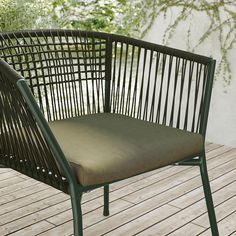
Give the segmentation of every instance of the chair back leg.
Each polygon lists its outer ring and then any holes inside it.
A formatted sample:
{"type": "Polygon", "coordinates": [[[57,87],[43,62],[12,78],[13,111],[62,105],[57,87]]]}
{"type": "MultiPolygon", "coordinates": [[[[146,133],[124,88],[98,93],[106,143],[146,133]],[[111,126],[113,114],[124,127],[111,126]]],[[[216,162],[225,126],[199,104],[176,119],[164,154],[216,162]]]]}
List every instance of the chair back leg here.
{"type": "Polygon", "coordinates": [[[200,158],[201,162],[200,167],[201,175],[203,186],[205,197],[208,213],[210,223],[212,234],[213,236],[217,236],[219,235],[217,223],[215,213],[213,201],[210,186],[209,180],[206,163],[205,151],[200,158]]]}
{"type": "Polygon", "coordinates": [[[104,188],[104,207],[103,214],[104,216],[108,216],[109,214],[109,185],[105,185],[104,188]]]}

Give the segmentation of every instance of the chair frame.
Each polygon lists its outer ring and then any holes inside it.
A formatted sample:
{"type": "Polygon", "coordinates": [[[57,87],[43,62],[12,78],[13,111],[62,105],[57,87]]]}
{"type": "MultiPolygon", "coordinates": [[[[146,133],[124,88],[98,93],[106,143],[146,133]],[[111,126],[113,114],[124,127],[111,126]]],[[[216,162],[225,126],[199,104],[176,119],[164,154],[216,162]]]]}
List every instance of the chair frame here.
{"type": "MultiPolygon", "coordinates": [[[[34,97],[32,90],[23,76],[12,69],[12,67],[6,62],[7,60],[1,52],[4,47],[0,45],[0,75],[3,74],[13,83],[20,92],[31,113],[39,127],[41,132],[58,164],[63,171],[67,181],[67,185],[61,188],[57,187],[59,189],[69,194],[71,198],[74,227],[74,236],[83,236],[83,229],[81,203],[82,196],[84,192],[101,187],[104,187],[104,216],[109,216],[109,185],[115,181],[96,185],[83,187],[78,183],[62,150],[50,128],[46,119],[34,97]]],[[[112,86],[111,82],[112,72],[112,43],[115,41],[123,42],[129,44],[140,45],[143,47],[147,47],[151,50],[157,50],[168,55],[172,55],[190,60],[202,62],[208,66],[207,80],[206,82],[204,102],[202,109],[200,120],[199,133],[205,138],[212,88],[215,66],[215,60],[205,57],[183,51],[162,46],[127,37],[103,33],[86,32],[86,35],[94,35],[98,37],[106,39],[106,57],[105,62],[106,66],[105,77],[105,95],[104,112],[112,112],[111,95],[112,97],[112,86]]],[[[202,180],[205,197],[210,223],[212,234],[215,236],[219,235],[214,208],[207,169],[205,153],[205,149],[197,158],[190,157],[176,164],[181,165],[199,166],[202,180]]],[[[21,37],[28,34],[35,35],[51,34],[53,35],[64,34],[72,36],[75,34],[83,34],[83,31],[50,30],[45,30],[41,31],[29,31],[0,33],[0,42],[7,38],[16,37],[21,37]]],[[[0,152],[0,164],[6,167],[14,168],[13,166],[9,166],[1,161],[1,157],[6,154],[0,152]]],[[[15,65],[12,62],[10,64],[15,65]]],[[[16,167],[15,169],[19,171],[16,167]]]]}

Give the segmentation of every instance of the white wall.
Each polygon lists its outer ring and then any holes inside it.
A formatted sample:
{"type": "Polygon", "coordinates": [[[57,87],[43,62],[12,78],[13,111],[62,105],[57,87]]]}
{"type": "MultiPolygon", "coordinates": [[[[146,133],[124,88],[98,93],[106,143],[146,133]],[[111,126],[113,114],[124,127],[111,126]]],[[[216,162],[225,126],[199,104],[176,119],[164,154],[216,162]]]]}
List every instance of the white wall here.
{"type": "MultiPolygon", "coordinates": [[[[225,86],[222,78],[219,78],[215,81],[213,91],[211,103],[207,134],[207,140],[211,142],[232,146],[236,146],[236,48],[234,44],[234,48],[230,51],[229,60],[231,61],[232,75],[232,80],[230,86],[225,86]]],[[[165,21],[161,16],[157,18],[154,24],[144,39],[151,42],[162,44],[163,33],[169,22],[178,11],[175,10],[170,13],[165,21]]],[[[219,57],[220,53],[219,48],[219,44],[217,38],[217,33],[208,38],[206,42],[197,49],[196,53],[202,54],[207,56],[211,56],[219,62],[219,57]]],[[[208,18],[202,14],[196,14],[192,19],[191,32],[192,32],[191,39],[192,45],[197,44],[197,39],[208,26],[208,18]]],[[[173,38],[170,42],[168,46],[185,50],[187,49],[186,42],[187,37],[188,23],[183,23],[178,28],[173,38]]]]}

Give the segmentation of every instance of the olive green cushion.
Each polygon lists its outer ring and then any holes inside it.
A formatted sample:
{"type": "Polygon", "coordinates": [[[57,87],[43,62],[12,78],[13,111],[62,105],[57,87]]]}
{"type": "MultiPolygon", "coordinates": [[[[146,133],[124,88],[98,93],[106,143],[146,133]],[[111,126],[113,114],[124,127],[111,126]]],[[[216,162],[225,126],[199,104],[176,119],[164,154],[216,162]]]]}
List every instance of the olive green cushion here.
{"type": "Polygon", "coordinates": [[[66,157],[74,168],[79,183],[84,186],[104,183],[126,178],[132,176],[170,164],[200,153],[204,147],[204,140],[201,135],[144,121],[118,114],[100,113],[51,122],[49,124],[61,147],[66,157]]]}

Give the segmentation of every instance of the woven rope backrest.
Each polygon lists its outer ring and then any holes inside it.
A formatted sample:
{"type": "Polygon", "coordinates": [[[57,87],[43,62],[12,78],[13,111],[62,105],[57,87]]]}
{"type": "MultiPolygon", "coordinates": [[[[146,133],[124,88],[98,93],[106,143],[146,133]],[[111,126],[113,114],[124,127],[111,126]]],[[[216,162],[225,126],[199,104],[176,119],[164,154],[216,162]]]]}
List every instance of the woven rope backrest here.
{"type": "Polygon", "coordinates": [[[26,79],[44,114],[48,121],[53,120],[63,119],[80,115],[103,112],[105,104],[104,100],[105,72],[106,42],[105,36],[100,35],[96,38],[95,33],[89,33],[77,31],[49,30],[35,31],[9,33],[4,33],[0,34],[0,56],[16,69],[26,79]]]}
{"type": "Polygon", "coordinates": [[[118,113],[149,121],[195,132],[205,134],[205,127],[201,128],[203,122],[204,112],[208,114],[208,109],[205,109],[207,101],[207,93],[211,86],[213,76],[209,77],[209,66],[213,59],[153,44],[120,36],[113,36],[113,51],[111,91],[111,112],[118,113]],[[209,85],[207,89],[207,82],[209,85]]]}
{"type": "Polygon", "coordinates": [[[66,180],[64,177],[54,158],[33,117],[24,99],[16,86],[17,79],[13,70],[7,70],[3,63],[1,61],[0,68],[0,108],[1,112],[0,117],[0,163],[7,167],[12,168],[34,178],[49,184],[66,192],[67,186],[66,180]]]}

